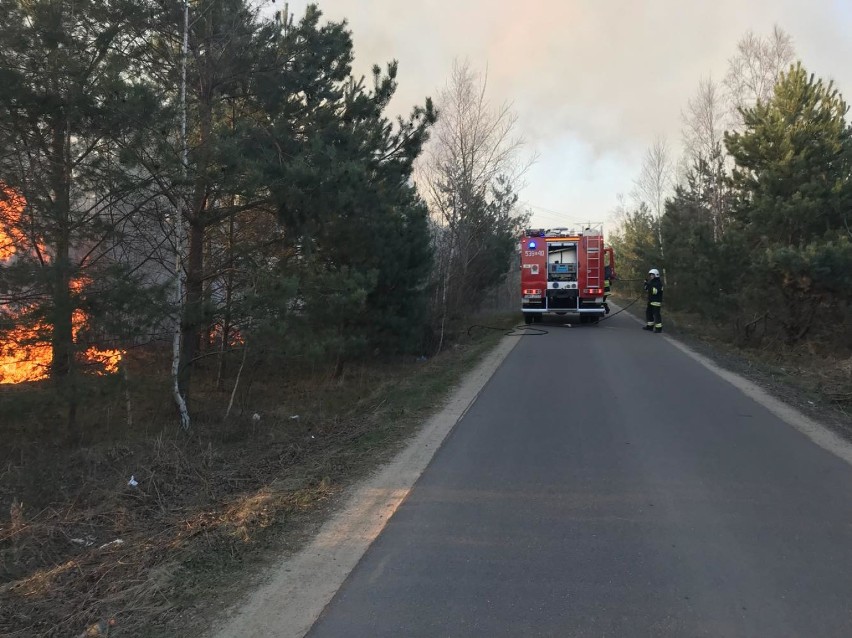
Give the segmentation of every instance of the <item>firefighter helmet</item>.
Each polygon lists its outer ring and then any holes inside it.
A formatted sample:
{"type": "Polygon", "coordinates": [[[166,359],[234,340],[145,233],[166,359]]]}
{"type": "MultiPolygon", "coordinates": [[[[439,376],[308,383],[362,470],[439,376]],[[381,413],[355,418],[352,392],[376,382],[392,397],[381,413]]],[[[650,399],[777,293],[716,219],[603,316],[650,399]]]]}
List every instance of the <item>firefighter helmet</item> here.
{"type": "Polygon", "coordinates": [[[659,277],[660,275],[659,270],[655,268],[653,268],[648,271],[648,274],[654,275],[655,277],[659,277]]]}

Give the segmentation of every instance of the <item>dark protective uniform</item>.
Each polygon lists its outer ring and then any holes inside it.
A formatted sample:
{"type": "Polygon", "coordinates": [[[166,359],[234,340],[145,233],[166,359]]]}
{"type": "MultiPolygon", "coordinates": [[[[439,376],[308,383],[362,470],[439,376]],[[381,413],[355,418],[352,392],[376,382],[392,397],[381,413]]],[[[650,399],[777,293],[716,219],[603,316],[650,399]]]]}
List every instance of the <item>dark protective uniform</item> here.
{"type": "Polygon", "coordinates": [[[644,287],[648,294],[648,304],[646,308],[646,330],[652,330],[657,333],[662,333],[662,328],[661,309],[663,297],[663,286],[660,277],[656,277],[644,283],[644,287]]]}

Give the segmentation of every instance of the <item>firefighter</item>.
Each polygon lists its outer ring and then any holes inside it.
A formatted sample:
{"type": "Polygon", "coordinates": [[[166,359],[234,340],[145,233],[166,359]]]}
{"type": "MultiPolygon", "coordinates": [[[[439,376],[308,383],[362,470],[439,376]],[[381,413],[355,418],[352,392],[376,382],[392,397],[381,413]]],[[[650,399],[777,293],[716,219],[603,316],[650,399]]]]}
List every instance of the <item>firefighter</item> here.
{"type": "Polygon", "coordinates": [[[603,305],[605,310],[605,314],[610,314],[610,309],[607,301],[611,291],[612,267],[606,264],[605,269],[604,292],[604,301],[603,305]]]}
{"type": "Polygon", "coordinates": [[[658,333],[662,333],[662,327],[661,310],[663,295],[663,285],[660,278],[659,269],[651,268],[648,273],[644,288],[648,293],[648,304],[646,310],[646,325],[642,329],[658,333]]]}

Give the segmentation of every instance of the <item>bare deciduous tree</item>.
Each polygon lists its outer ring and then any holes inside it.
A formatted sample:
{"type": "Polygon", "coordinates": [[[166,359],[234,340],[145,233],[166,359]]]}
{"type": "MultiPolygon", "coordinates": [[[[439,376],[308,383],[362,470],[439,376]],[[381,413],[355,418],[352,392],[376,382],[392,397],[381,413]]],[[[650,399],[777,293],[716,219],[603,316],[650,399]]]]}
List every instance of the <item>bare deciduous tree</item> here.
{"type": "Polygon", "coordinates": [[[664,138],[658,137],[647,151],[643,163],[639,176],[634,182],[633,198],[639,207],[643,204],[651,211],[655,219],[661,254],[663,254],[661,227],[660,221],[664,212],[665,202],[673,186],[674,179],[674,169],[667,142],[664,138]]]}
{"type": "Polygon", "coordinates": [[[705,194],[708,198],[714,231],[714,240],[718,241],[723,229],[724,215],[725,166],[728,161],[723,143],[726,122],[729,118],[730,110],[720,86],[709,77],[700,80],[697,94],[688,101],[686,110],[682,114],[684,125],[682,132],[684,147],[683,167],[687,173],[698,168],[712,176],[705,194]]]}
{"type": "Polygon", "coordinates": [[[654,142],[647,150],[639,176],[634,182],[633,198],[638,204],[644,202],[657,218],[661,217],[664,211],[665,200],[673,185],[673,166],[667,142],[663,137],[657,137],[654,142]]]}
{"type": "Polygon", "coordinates": [[[770,98],[780,73],[787,69],[795,60],[795,51],[791,36],[776,25],[771,35],[761,38],[750,31],[738,42],[736,55],[730,59],[724,85],[727,90],[730,103],[731,113],[735,127],[739,127],[741,120],[739,109],[752,107],[757,101],[765,102],[770,98]]]}
{"type": "Polygon", "coordinates": [[[722,89],[710,76],[700,79],[696,95],[688,100],[686,109],[682,113],[684,125],[682,132],[685,150],[690,160],[696,160],[700,158],[708,159],[721,149],[729,111],[722,89]]]}
{"type": "Polygon", "coordinates": [[[486,96],[487,76],[482,77],[472,70],[468,62],[455,62],[450,80],[437,99],[440,117],[432,132],[425,159],[419,170],[420,181],[426,186],[426,196],[433,210],[445,224],[452,225],[460,213],[459,198],[447,197],[448,192],[464,196],[485,195],[490,185],[501,175],[516,183],[532,163],[519,161],[519,153],[524,144],[522,137],[514,135],[517,117],[507,102],[495,108],[486,96]]]}
{"type": "Polygon", "coordinates": [[[521,159],[524,140],[515,134],[517,117],[508,103],[494,107],[486,95],[487,79],[474,71],[467,62],[455,62],[450,80],[438,97],[439,120],[433,129],[424,160],[418,168],[418,179],[433,215],[436,261],[434,306],[439,312],[439,350],[448,316],[459,313],[463,307],[471,308],[472,281],[482,279],[482,273],[471,271],[484,252],[492,248],[486,237],[515,232],[513,219],[508,213],[513,207],[522,176],[535,159],[521,159]]]}

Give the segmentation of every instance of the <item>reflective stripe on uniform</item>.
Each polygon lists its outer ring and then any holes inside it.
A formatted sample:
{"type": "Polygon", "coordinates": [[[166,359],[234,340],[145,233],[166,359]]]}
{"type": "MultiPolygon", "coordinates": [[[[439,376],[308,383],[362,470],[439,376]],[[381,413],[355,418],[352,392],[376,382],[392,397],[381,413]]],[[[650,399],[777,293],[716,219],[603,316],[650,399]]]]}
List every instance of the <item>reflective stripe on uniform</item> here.
{"type": "Polygon", "coordinates": [[[650,302],[650,305],[658,307],[661,307],[662,303],[660,302],[650,302]]]}

